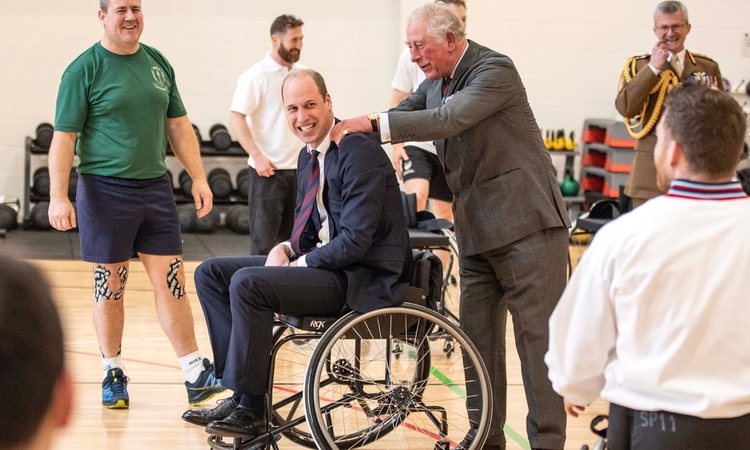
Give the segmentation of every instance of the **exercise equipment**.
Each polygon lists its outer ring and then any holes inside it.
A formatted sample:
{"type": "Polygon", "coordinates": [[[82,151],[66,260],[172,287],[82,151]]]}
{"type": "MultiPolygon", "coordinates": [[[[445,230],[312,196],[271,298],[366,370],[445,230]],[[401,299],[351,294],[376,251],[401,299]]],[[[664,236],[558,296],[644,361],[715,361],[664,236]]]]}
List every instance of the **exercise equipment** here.
{"type": "Polygon", "coordinates": [[[48,230],[52,228],[49,222],[48,212],[49,208],[49,201],[43,201],[35,204],[30,213],[31,223],[33,227],[42,230],[48,230]]]}
{"type": "Polygon", "coordinates": [[[246,199],[248,196],[250,184],[250,167],[246,167],[237,172],[236,182],[237,190],[241,198],[246,199]]]}
{"type": "Polygon", "coordinates": [[[178,176],[178,181],[181,192],[188,198],[192,198],[192,180],[188,173],[183,169],[178,176]]]}
{"type": "Polygon", "coordinates": [[[579,190],[580,186],[573,176],[571,171],[567,170],[565,174],[564,178],[560,185],[562,196],[574,196],[578,195],[579,190]]]}
{"type": "Polygon", "coordinates": [[[182,204],[177,207],[178,215],[180,224],[180,228],[182,233],[192,233],[195,229],[195,224],[197,220],[195,208],[193,204],[189,204],[185,203],[187,204],[182,204]]]}
{"type": "Polygon", "coordinates": [[[18,199],[7,198],[4,196],[0,196],[0,236],[4,237],[5,232],[17,228],[17,223],[18,213],[20,206],[18,199]]]}
{"type": "Polygon", "coordinates": [[[40,167],[34,171],[32,178],[33,182],[32,187],[32,192],[36,195],[43,197],[48,197],[50,193],[50,180],[48,167],[40,167]]]}
{"type": "Polygon", "coordinates": [[[193,208],[193,214],[195,218],[194,227],[194,231],[197,233],[201,233],[206,234],[213,233],[219,225],[220,221],[220,216],[217,210],[214,207],[205,217],[198,218],[195,215],[195,211],[193,208]]]}
{"type": "Polygon", "coordinates": [[[39,124],[36,128],[36,137],[35,141],[37,145],[46,149],[50,147],[54,131],[53,126],[49,123],[44,122],[39,124]]]}
{"type": "Polygon", "coordinates": [[[195,123],[191,124],[194,131],[199,145],[200,145],[204,142],[203,141],[199,128],[195,123]]]}
{"type": "Polygon", "coordinates": [[[226,199],[232,192],[232,181],[228,171],[223,168],[214,168],[208,173],[207,180],[210,188],[215,198],[220,199],[226,199]]]}
{"type": "Polygon", "coordinates": [[[235,205],[230,207],[225,216],[225,225],[232,231],[237,234],[249,234],[250,211],[247,205],[235,205]]]}
{"type": "Polygon", "coordinates": [[[227,129],[224,125],[220,124],[214,124],[209,131],[209,135],[212,143],[215,149],[219,151],[223,151],[228,149],[232,145],[232,140],[230,135],[227,129]]]}

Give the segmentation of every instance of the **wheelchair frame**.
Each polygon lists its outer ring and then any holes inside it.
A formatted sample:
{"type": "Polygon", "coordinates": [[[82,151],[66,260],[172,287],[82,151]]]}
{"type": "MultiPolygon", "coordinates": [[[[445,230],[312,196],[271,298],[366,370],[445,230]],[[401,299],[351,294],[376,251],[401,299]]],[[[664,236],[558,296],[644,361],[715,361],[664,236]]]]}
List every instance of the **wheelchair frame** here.
{"type": "MultiPolygon", "coordinates": [[[[399,306],[380,309],[366,313],[351,312],[340,318],[300,318],[281,316],[274,333],[267,405],[269,427],[267,432],[253,439],[232,438],[230,443],[217,436],[208,437],[209,447],[216,449],[278,449],[277,440],[283,436],[306,447],[324,449],[347,449],[363,447],[398,429],[416,430],[435,450],[480,449],[489,430],[492,404],[489,378],[478,351],[456,324],[434,310],[418,304],[406,303],[399,306]],[[304,389],[295,391],[280,400],[274,400],[277,359],[286,346],[307,346],[317,343],[301,379],[304,389]],[[453,356],[441,355],[449,364],[451,381],[447,384],[434,372],[432,343],[436,335],[449,337],[462,350],[453,356]],[[449,406],[438,404],[450,396],[454,402],[449,406]],[[468,395],[459,399],[461,389],[472,391],[468,395]],[[421,420],[421,426],[409,426],[415,420],[421,420]],[[310,431],[301,427],[306,421],[310,431]]],[[[420,301],[426,303],[428,298],[421,289],[410,287],[411,293],[421,291],[420,301]]],[[[415,448],[426,449],[424,440],[415,448]]],[[[393,442],[389,441],[389,449],[395,450],[393,442]]],[[[408,444],[407,438],[396,442],[408,444]]]]}

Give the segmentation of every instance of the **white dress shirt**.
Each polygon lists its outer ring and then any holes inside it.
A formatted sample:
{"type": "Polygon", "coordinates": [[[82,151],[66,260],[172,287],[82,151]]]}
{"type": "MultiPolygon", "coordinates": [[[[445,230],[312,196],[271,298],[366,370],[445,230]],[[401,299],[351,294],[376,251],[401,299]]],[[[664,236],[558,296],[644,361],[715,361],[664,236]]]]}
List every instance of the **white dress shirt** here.
{"type": "Polygon", "coordinates": [[[632,409],[650,411],[662,410],[706,418],[730,418],[750,413],[750,294],[747,278],[750,274],[750,200],[737,184],[707,185],[679,181],[674,183],[668,194],[653,199],[602,228],[582,257],[550,320],[550,343],[545,359],[554,389],[573,404],[587,405],[598,397],[632,409]]]}

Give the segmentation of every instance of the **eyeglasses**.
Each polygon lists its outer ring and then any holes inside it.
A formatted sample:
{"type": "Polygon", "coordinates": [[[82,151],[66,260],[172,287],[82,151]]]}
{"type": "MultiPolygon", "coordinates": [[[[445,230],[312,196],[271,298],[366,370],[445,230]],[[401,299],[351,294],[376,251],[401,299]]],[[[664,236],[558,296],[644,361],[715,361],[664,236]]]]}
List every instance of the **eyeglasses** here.
{"type": "Polygon", "coordinates": [[[656,27],[654,28],[660,33],[665,34],[669,32],[671,30],[672,32],[676,32],[682,30],[687,24],[683,23],[682,24],[670,25],[672,26],[664,25],[656,27]]]}

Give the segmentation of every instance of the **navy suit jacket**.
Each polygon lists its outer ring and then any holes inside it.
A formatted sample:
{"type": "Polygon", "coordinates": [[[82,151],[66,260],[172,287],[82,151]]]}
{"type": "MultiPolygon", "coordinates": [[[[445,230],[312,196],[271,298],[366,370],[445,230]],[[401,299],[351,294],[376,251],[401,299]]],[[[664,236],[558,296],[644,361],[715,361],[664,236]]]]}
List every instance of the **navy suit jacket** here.
{"type": "MultiPolygon", "coordinates": [[[[354,133],[344,138],[338,147],[334,142],[325,154],[324,165],[325,182],[323,196],[328,219],[331,239],[327,245],[316,247],[321,222],[317,214],[312,215],[300,239],[300,248],[313,248],[305,256],[307,267],[343,272],[347,279],[347,305],[356,311],[365,312],[379,308],[398,305],[405,300],[407,284],[406,276],[412,259],[399,188],[393,168],[383,149],[369,135],[354,133]]],[[[305,147],[301,150],[298,160],[298,193],[295,217],[297,217],[305,194],[307,177],[310,171],[310,157],[305,147]]]]}

